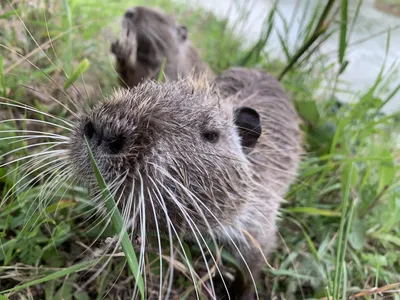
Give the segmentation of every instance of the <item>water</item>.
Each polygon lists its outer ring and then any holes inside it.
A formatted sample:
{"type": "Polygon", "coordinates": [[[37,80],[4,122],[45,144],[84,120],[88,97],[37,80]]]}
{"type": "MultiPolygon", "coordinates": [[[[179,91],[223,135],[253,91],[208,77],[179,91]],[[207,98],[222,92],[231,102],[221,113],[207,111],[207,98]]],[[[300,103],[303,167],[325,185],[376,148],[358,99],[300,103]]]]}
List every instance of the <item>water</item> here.
{"type": "MultiPolygon", "coordinates": [[[[340,84],[339,88],[349,92],[337,94],[342,101],[352,101],[355,93],[361,93],[373,85],[385,59],[387,40],[387,29],[392,28],[390,43],[386,60],[387,69],[395,63],[394,70],[400,73],[400,65],[396,63],[400,55],[400,28],[394,29],[400,25],[400,18],[382,12],[374,8],[374,0],[364,0],[359,13],[359,17],[350,38],[350,44],[356,43],[347,50],[347,59],[350,63],[340,79],[345,82],[340,84]],[[375,34],[380,32],[385,32],[379,35],[375,34]]],[[[273,5],[273,0],[192,0],[186,0],[191,4],[197,4],[221,17],[228,17],[229,23],[233,25],[243,18],[243,14],[248,10],[247,21],[242,27],[236,28],[237,32],[245,37],[244,44],[248,44],[257,40],[263,27],[263,20],[273,5]]],[[[303,15],[304,11],[311,13],[312,9],[307,4],[316,4],[318,0],[280,0],[278,6],[284,18],[293,24],[287,39],[292,48],[298,38],[301,24],[305,19],[303,15]]],[[[334,35],[319,51],[328,55],[327,63],[337,61],[338,35],[334,35]]],[[[268,50],[283,57],[277,34],[274,31],[269,40],[268,50]]],[[[383,109],[388,112],[400,109],[400,92],[383,109]]],[[[350,15],[354,14],[358,1],[351,0],[349,4],[350,15]]],[[[278,18],[274,27],[283,32],[283,24],[278,18]]],[[[389,87],[393,88],[400,83],[398,75],[389,87]]],[[[332,82],[332,75],[327,75],[325,80],[327,86],[332,82]]]]}

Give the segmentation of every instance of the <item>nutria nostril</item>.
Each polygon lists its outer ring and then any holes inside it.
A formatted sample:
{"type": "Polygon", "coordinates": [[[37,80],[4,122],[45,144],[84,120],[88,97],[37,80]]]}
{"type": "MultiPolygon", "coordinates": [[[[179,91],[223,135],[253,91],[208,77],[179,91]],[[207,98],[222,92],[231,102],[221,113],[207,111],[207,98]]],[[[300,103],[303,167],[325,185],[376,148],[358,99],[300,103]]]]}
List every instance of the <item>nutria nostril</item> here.
{"type": "Polygon", "coordinates": [[[125,18],[133,20],[134,19],[136,14],[135,15],[135,10],[133,9],[129,9],[131,10],[127,10],[124,15],[125,18]]]}
{"type": "Polygon", "coordinates": [[[125,137],[121,135],[118,135],[115,139],[110,142],[108,146],[111,153],[114,154],[118,154],[122,149],[125,143],[125,137]]]}
{"type": "Polygon", "coordinates": [[[95,129],[93,123],[90,121],[86,123],[84,127],[84,136],[86,136],[86,138],[90,140],[93,136],[95,132],[95,129]]]}

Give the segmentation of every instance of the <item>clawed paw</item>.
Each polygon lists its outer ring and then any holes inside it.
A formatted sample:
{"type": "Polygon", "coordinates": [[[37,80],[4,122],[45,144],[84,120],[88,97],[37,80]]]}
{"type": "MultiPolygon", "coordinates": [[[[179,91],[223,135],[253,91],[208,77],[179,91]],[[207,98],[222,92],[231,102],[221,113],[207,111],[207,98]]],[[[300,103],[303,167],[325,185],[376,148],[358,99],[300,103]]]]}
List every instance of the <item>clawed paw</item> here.
{"type": "Polygon", "coordinates": [[[129,57],[132,51],[132,48],[130,44],[125,41],[121,42],[119,39],[111,44],[111,51],[117,58],[121,59],[125,59],[129,57]]]}

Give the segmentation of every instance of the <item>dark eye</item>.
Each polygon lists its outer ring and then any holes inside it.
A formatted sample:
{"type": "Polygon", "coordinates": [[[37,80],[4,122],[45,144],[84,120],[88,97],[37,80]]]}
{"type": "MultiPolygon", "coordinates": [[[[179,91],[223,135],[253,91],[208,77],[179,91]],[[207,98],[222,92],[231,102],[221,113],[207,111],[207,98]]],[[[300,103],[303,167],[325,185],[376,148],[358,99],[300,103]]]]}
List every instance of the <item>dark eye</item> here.
{"type": "Polygon", "coordinates": [[[219,137],[219,132],[215,131],[207,131],[203,132],[203,138],[209,142],[212,143],[216,143],[218,141],[219,137]]]}
{"type": "Polygon", "coordinates": [[[109,147],[110,151],[114,154],[118,154],[122,149],[125,143],[125,137],[121,136],[119,136],[114,139],[114,140],[109,143],[109,147]]]}
{"type": "Polygon", "coordinates": [[[91,139],[93,136],[95,132],[94,126],[92,122],[90,121],[89,121],[85,124],[84,129],[84,135],[89,139],[91,139]]]}

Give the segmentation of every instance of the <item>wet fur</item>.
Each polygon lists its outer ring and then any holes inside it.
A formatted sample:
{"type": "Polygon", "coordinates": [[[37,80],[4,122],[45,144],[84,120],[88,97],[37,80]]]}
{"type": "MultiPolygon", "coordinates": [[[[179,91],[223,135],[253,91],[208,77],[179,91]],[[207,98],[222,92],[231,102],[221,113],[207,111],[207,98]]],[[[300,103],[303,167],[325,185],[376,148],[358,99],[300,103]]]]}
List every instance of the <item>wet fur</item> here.
{"type": "MultiPolygon", "coordinates": [[[[77,175],[86,182],[95,182],[83,137],[86,124],[90,121],[103,142],[99,147],[94,134],[90,142],[101,171],[109,182],[125,176],[121,184],[123,196],[119,205],[123,211],[130,210],[125,218],[133,218],[136,199],[145,199],[146,222],[138,227],[154,230],[156,222],[160,231],[166,232],[172,224],[189,236],[193,236],[193,223],[204,236],[214,237],[228,246],[242,264],[244,270],[249,268],[255,280],[259,274],[264,257],[268,258],[276,245],[276,219],[282,198],[295,177],[301,153],[301,134],[299,128],[299,120],[291,102],[278,82],[266,72],[241,68],[236,68],[225,71],[210,85],[206,78],[189,78],[162,84],[151,81],[142,83],[132,90],[120,90],[114,93],[109,100],[80,117],[69,144],[69,159],[77,175]],[[242,147],[238,129],[235,124],[235,109],[242,106],[252,107],[260,114],[262,133],[254,147],[246,149],[242,147]],[[110,153],[107,144],[120,135],[124,137],[124,146],[117,155],[110,153]],[[203,133],[208,130],[221,132],[217,143],[211,143],[203,138],[203,133]],[[149,199],[155,200],[151,207],[149,199]]],[[[250,273],[245,271],[243,278],[237,275],[236,290],[231,291],[235,299],[248,299],[255,294],[250,273]]]]}
{"type": "Polygon", "coordinates": [[[132,19],[123,17],[120,38],[112,44],[111,50],[114,54],[116,58],[116,68],[120,78],[120,84],[125,87],[134,87],[145,79],[157,79],[160,73],[164,59],[166,60],[164,71],[165,75],[164,80],[172,81],[176,80],[180,77],[186,77],[191,73],[195,74],[206,73],[210,80],[214,77],[213,73],[203,61],[199,53],[188,38],[187,28],[176,23],[173,17],[158,9],[154,8],[138,6],[134,8],[136,18],[132,19]]]}

